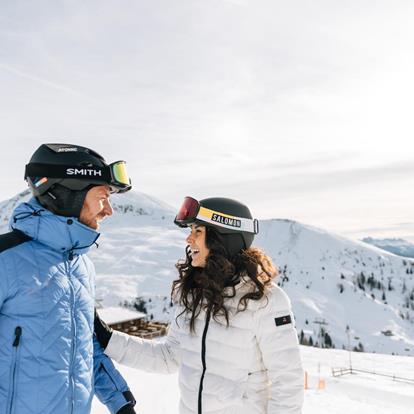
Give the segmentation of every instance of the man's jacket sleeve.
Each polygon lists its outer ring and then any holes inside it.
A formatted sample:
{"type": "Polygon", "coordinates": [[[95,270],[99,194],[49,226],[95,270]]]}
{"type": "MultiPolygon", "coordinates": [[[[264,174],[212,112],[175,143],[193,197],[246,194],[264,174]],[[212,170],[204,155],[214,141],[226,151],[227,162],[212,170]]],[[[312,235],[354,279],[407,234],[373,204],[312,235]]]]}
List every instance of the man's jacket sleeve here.
{"type": "Polygon", "coordinates": [[[126,382],[114,365],[110,358],[106,355],[104,353],[102,348],[94,335],[93,340],[94,344],[94,390],[96,395],[102,403],[106,405],[110,412],[113,414],[117,413],[122,407],[128,404],[135,405],[135,400],[126,382]]]}

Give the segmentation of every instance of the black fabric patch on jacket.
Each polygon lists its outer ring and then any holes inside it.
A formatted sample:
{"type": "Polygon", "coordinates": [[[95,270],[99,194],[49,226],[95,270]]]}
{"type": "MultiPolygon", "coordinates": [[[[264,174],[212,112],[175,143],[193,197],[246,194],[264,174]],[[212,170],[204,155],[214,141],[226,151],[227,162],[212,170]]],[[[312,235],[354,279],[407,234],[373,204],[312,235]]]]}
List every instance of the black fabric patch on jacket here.
{"type": "Polygon", "coordinates": [[[280,326],[284,325],[289,324],[292,322],[291,317],[290,315],[286,315],[281,317],[275,318],[275,322],[276,326],[280,326]]]}
{"type": "Polygon", "coordinates": [[[31,240],[31,238],[24,233],[18,230],[14,230],[11,232],[0,235],[0,253],[4,251],[17,246],[27,241],[31,240]]]}

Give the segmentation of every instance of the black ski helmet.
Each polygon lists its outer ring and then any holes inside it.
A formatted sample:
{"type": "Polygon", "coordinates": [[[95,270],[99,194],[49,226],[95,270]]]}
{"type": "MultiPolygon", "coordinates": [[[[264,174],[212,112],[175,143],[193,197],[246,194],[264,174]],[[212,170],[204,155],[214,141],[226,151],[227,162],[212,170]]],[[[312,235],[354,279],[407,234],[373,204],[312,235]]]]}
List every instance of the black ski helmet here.
{"type": "Polygon", "coordinates": [[[83,146],[68,144],[54,144],[43,144],[35,151],[26,167],[25,177],[32,192],[41,205],[56,214],[68,217],[79,217],[87,193],[93,186],[109,185],[112,192],[125,192],[131,189],[130,180],[126,173],[124,160],[108,165],[103,157],[96,152],[83,146]]]}
{"type": "Polygon", "coordinates": [[[174,222],[181,227],[187,227],[192,224],[198,222],[203,225],[212,227],[218,232],[220,237],[230,256],[233,256],[241,251],[250,247],[254,239],[255,234],[258,234],[258,221],[254,219],[248,207],[240,202],[230,198],[216,197],[208,198],[198,201],[187,196],[183,205],[174,222]]]}

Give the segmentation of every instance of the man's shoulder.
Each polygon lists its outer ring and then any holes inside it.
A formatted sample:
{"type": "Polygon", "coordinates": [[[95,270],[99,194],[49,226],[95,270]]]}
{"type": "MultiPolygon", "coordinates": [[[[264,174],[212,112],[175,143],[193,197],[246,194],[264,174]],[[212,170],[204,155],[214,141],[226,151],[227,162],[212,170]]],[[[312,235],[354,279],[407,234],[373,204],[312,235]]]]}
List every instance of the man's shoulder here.
{"type": "Polygon", "coordinates": [[[24,233],[18,230],[13,230],[13,231],[3,234],[0,235],[0,253],[18,246],[32,239],[24,233]]]}

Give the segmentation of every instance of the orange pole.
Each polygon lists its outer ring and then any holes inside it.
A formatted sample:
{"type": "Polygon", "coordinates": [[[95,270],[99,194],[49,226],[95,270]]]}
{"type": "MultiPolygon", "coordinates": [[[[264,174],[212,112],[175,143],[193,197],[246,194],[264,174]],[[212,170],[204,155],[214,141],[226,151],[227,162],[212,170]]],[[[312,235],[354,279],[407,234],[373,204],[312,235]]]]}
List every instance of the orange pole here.
{"type": "Polygon", "coordinates": [[[306,370],[305,372],[304,385],[304,389],[307,390],[309,389],[308,384],[308,374],[306,370]]]}

